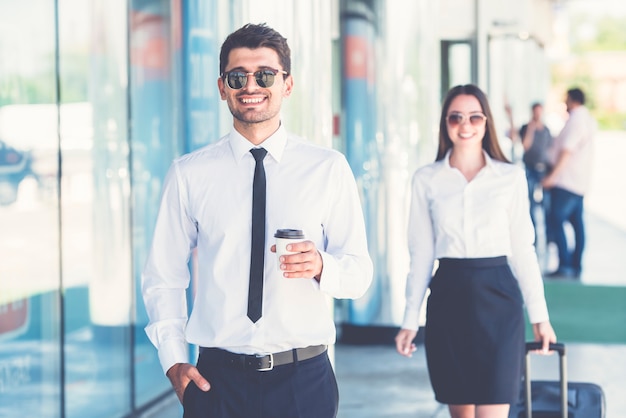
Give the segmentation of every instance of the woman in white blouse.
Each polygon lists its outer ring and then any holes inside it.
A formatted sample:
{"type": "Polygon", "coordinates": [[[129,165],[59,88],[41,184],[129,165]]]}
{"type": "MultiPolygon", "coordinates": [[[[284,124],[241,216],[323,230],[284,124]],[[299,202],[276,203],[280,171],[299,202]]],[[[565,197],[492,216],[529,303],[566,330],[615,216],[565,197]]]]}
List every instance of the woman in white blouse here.
{"type": "Polygon", "coordinates": [[[437,400],[448,405],[452,418],[483,418],[508,417],[509,404],[518,400],[524,352],[524,305],[531,321],[535,340],[543,343],[543,352],[548,352],[548,344],[557,340],[550,323],[543,288],[543,283],[534,247],[534,228],[530,218],[526,177],[521,168],[509,163],[500,148],[486,95],[474,85],[452,87],[444,101],[440,122],[439,145],[436,161],[417,170],[413,176],[408,235],[410,258],[410,267],[406,288],[406,307],[402,327],[395,339],[398,353],[409,357],[416,348],[413,342],[419,327],[419,313],[428,287],[431,292],[428,300],[425,333],[425,350],[431,383],[437,400]],[[431,275],[437,261],[437,271],[431,275]]]}

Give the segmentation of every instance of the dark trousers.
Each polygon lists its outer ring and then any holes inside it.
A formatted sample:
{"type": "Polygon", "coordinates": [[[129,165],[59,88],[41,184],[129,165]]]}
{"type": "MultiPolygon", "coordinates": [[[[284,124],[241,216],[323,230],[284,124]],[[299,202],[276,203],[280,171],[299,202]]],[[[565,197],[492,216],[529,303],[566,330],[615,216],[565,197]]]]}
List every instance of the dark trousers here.
{"type": "Polygon", "coordinates": [[[585,235],[583,217],[583,196],[575,194],[563,189],[554,187],[551,191],[551,202],[550,217],[555,240],[558,248],[559,260],[559,272],[567,274],[580,274],[582,256],[585,243],[585,235]],[[569,248],[564,227],[564,222],[568,222],[572,225],[574,232],[575,244],[573,250],[569,248]]]}
{"type": "MultiPolygon", "coordinates": [[[[537,190],[541,188],[541,182],[546,175],[545,169],[539,170],[526,166],[526,175],[528,186],[531,219],[535,228],[535,232],[542,225],[538,225],[537,212],[541,212],[544,230],[545,230],[546,242],[555,242],[554,233],[550,229],[550,224],[548,219],[550,203],[550,194],[548,190],[541,189],[541,193],[537,193],[537,190]]],[[[537,239],[537,231],[535,235],[537,239]]]]}
{"type": "Polygon", "coordinates": [[[310,359],[276,367],[270,371],[243,370],[224,364],[218,352],[208,349],[200,355],[197,366],[200,372],[211,384],[211,389],[207,392],[201,391],[192,381],[186,388],[183,401],[184,411],[184,418],[336,418],[338,407],[338,390],[336,380],[327,352],[310,359]]]}

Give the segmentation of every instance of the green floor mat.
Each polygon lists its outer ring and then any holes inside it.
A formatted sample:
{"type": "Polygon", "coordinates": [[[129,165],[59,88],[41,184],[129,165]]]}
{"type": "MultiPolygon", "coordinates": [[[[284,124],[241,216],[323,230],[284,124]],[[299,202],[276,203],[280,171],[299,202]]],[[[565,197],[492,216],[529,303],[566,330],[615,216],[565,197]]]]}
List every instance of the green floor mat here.
{"type": "MultiPolygon", "coordinates": [[[[626,287],[600,286],[591,286],[582,284],[578,282],[546,282],[544,287],[552,324],[560,341],[567,342],[612,343],[626,343],[626,287]]],[[[528,327],[526,336],[532,340],[532,331],[528,327]]]]}

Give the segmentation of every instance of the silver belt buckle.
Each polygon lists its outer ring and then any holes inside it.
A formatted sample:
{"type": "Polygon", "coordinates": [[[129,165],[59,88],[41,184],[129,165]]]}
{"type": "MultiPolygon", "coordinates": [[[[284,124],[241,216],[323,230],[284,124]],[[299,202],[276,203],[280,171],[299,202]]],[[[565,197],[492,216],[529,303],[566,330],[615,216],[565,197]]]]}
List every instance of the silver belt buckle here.
{"type": "Polygon", "coordinates": [[[262,372],[266,371],[270,371],[273,370],[274,366],[274,358],[272,353],[267,353],[265,354],[255,354],[256,358],[262,358],[266,356],[269,356],[269,366],[265,368],[260,368],[256,370],[258,371],[262,371],[262,372]]]}

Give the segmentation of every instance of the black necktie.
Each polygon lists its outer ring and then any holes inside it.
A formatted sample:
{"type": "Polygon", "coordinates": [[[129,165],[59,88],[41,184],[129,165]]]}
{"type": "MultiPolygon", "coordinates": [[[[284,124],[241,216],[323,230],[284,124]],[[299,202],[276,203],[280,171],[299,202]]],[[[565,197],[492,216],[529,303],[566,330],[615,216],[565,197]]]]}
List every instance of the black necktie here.
{"type": "Polygon", "coordinates": [[[256,161],[253,183],[252,227],[250,272],[249,281],[248,308],[247,315],[255,324],[262,315],[263,280],[265,241],[265,219],[266,197],[266,181],[263,160],[267,153],[266,149],[260,148],[250,150],[256,161]]]}

